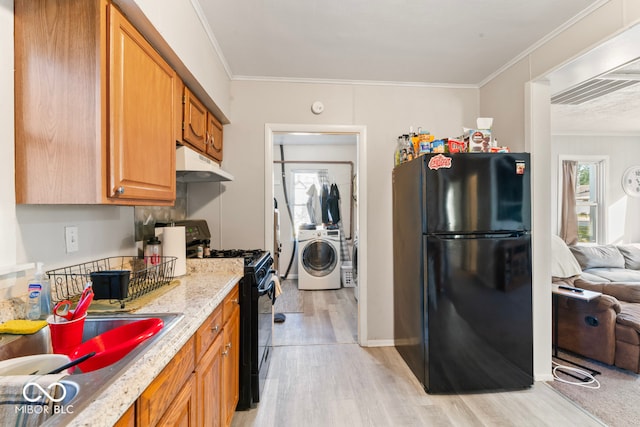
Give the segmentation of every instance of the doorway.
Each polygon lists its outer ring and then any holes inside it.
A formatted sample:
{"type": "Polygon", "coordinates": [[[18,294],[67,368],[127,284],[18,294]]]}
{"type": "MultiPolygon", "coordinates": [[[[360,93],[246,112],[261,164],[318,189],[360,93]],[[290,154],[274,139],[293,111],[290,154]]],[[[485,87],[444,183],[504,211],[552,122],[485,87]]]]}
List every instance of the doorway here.
{"type": "MultiPolygon", "coordinates": [[[[358,235],[358,300],[353,302],[355,312],[357,343],[366,346],[366,189],[365,164],[366,130],[364,126],[265,124],[265,246],[273,249],[277,231],[274,225],[274,215],[279,215],[281,239],[283,248],[279,262],[279,274],[290,279],[298,280],[297,228],[309,221],[304,192],[312,183],[321,184],[324,179],[328,184],[335,183],[340,191],[340,221],[336,224],[329,218],[331,234],[341,236],[342,246],[335,246],[340,248],[341,261],[352,262],[354,237],[358,235]],[[286,189],[288,202],[283,201],[283,193],[286,189]],[[278,210],[274,211],[274,203],[278,204],[278,210]],[[285,155],[284,160],[280,157],[283,151],[285,155]],[[282,181],[283,170],[286,177],[282,181]]],[[[337,289],[337,295],[353,293],[345,288],[345,280],[352,280],[351,270],[340,269],[341,289],[337,289]]],[[[307,291],[314,300],[320,298],[324,291],[307,291]]]]}

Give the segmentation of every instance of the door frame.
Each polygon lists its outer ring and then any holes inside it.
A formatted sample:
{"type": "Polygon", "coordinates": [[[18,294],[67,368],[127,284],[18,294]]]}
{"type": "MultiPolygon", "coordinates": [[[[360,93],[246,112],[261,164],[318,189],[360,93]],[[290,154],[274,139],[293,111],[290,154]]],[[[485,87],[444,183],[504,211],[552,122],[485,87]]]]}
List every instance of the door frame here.
{"type": "Polygon", "coordinates": [[[367,346],[368,339],[367,326],[367,215],[367,172],[366,161],[367,157],[366,148],[366,126],[348,125],[321,125],[265,123],[265,157],[264,192],[265,196],[264,205],[265,209],[264,213],[265,223],[264,247],[268,248],[273,247],[274,238],[273,229],[273,200],[274,196],[273,181],[273,159],[274,133],[284,133],[291,132],[336,134],[340,133],[357,134],[356,192],[358,204],[358,211],[355,224],[358,231],[358,278],[359,296],[357,301],[358,311],[357,315],[358,343],[362,346],[367,346]]]}

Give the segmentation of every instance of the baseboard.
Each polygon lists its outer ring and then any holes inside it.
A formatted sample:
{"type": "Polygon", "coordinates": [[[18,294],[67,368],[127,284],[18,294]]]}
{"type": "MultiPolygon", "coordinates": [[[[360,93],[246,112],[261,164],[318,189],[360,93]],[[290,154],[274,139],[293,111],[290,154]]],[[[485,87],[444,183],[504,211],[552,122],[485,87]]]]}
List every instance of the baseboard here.
{"type": "Polygon", "coordinates": [[[359,343],[363,347],[393,347],[394,345],[394,340],[367,340],[369,341],[359,343]]]}
{"type": "Polygon", "coordinates": [[[546,374],[534,374],[534,379],[536,382],[539,381],[547,382],[550,381],[554,381],[554,378],[552,374],[550,373],[546,374]]]}

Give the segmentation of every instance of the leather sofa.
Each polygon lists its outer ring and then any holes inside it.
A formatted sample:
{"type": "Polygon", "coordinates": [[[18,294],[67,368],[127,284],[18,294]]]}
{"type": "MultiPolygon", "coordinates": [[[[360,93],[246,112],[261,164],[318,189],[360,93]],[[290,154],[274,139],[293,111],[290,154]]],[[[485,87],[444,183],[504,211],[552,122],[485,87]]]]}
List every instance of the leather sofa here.
{"type": "Polygon", "coordinates": [[[601,292],[603,295],[589,302],[558,296],[558,332],[557,341],[558,347],[607,364],[640,373],[640,248],[636,245],[579,246],[568,248],[561,239],[554,236],[553,250],[552,281],[556,283],[601,292]]]}

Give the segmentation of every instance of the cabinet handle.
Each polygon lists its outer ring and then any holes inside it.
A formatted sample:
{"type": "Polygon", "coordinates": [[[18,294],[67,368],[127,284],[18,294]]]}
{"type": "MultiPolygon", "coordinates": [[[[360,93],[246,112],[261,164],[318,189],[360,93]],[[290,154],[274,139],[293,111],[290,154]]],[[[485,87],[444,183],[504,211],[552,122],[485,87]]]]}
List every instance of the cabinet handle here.
{"type": "Polygon", "coordinates": [[[231,301],[231,302],[235,304],[238,304],[239,306],[239,300],[240,299],[236,298],[231,301]]]}
{"type": "Polygon", "coordinates": [[[225,347],[226,349],[230,349],[232,346],[232,344],[230,343],[226,344],[225,347]]]}
{"type": "Polygon", "coordinates": [[[124,194],[125,190],[124,186],[120,186],[115,190],[116,194],[120,195],[124,194]]]}
{"type": "Polygon", "coordinates": [[[219,325],[217,325],[211,328],[211,330],[212,332],[217,333],[219,330],[219,325]]]}
{"type": "Polygon", "coordinates": [[[226,356],[228,355],[228,351],[226,350],[221,353],[223,355],[221,356],[226,356]]]}

